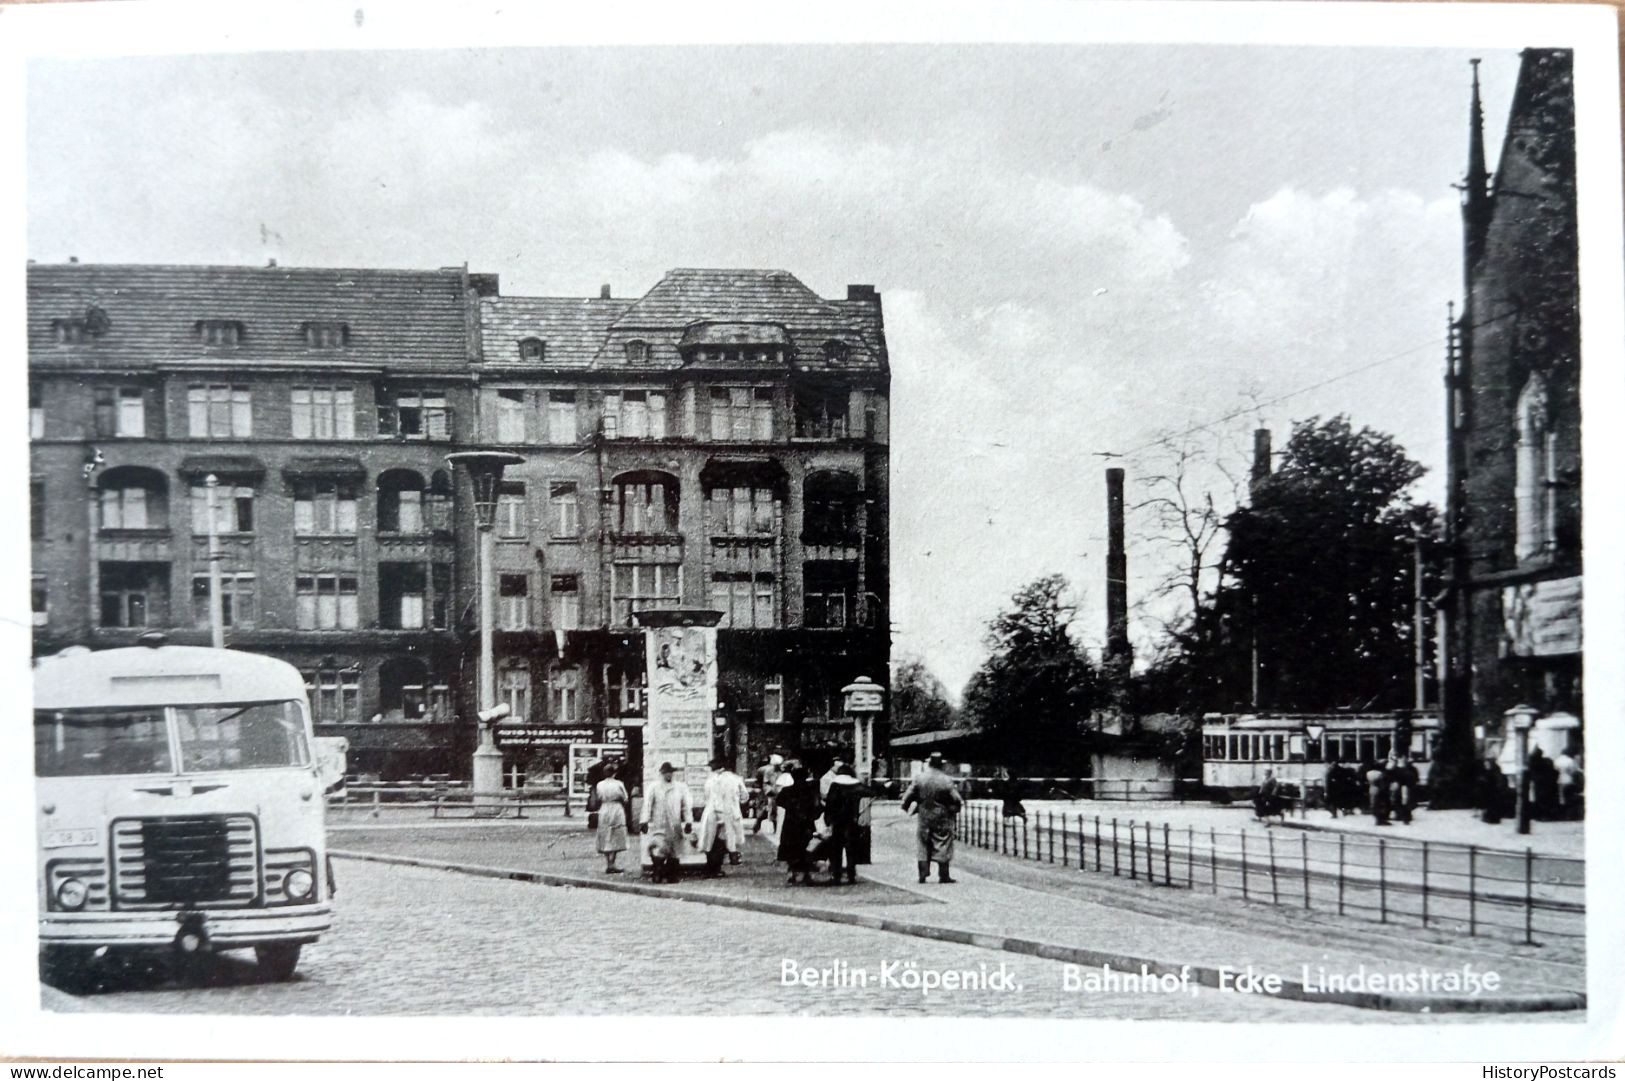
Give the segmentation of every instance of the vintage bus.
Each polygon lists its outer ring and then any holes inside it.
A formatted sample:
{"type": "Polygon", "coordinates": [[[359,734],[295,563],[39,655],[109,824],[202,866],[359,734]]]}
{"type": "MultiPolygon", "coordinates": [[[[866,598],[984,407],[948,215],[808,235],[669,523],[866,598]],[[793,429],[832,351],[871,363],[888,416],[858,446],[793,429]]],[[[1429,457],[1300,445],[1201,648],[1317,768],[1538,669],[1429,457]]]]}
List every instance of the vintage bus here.
{"type": "Polygon", "coordinates": [[[309,709],[301,673],[282,661],[237,651],[168,645],[155,633],[139,645],[96,652],[75,650],[37,660],[34,677],[40,947],[48,965],[77,965],[108,949],[169,949],[181,955],[252,947],[261,970],[273,980],[292,977],[303,947],[329,929],[334,886],[325,846],[325,780],[314,753],[309,709]]]}
{"type": "Polygon", "coordinates": [[[1263,781],[1267,771],[1273,771],[1278,780],[1306,792],[1323,789],[1328,764],[1335,760],[1353,766],[1369,761],[1381,763],[1393,753],[1410,757],[1426,784],[1438,735],[1439,719],[1436,713],[1403,714],[1409,719],[1409,737],[1404,746],[1395,747],[1396,728],[1402,715],[1397,713],[1259,714],[1208,714],[1202,719],[1203,782],[1206,787],[1228,790],[1233,795],[1251,794],[1263,781]]]}

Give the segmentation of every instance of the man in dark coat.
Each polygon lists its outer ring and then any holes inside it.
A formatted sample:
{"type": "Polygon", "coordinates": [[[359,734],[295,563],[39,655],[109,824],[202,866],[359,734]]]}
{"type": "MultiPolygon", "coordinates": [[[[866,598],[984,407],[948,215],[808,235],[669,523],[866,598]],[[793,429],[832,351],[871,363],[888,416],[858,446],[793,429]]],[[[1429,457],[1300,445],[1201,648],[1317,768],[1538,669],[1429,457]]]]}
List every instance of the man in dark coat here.
{"type": "Polygon", "coordinates": [[[784,813],[779,832],[778,859],[786,863],[789,872],[786,884],[796,884],[798,874],[800,884],[812,885],[813,858],[808,850],[816,835],[816,821],[820,812],[817,784],[807,767],[797,761],[785,763],[785,770],[792,783],[778,790],[777,806],[784,813]]]}
{"type": "Polygon", "coordinates": [[[917,807],[917,862],[919,882],[927,882],[931,861],[938,863],[938,883],[954,883],[949,869],[953,854],[957,814],[964,803],[953,781],[943,770],[944,759],[940,753],[933,753],[928,760],[925,772],[916,778],[903,795],[901,807],[906,813],[917,807]]]}
{"type": "Polygon", "coordinates": [[[866,793],[852,766],[844,763],[836,767],[824,805],[824,819],[830,831],[830,840],[828,844],[830,884],[840,884],[844,867],[848,884],[856,881],[857,844],[861,827],[859,821],[862,798],[866,793]]]}
{"type": "Polygon", "coordinates": [[[1489,824],[1497,824],[1502,821],[1508,788],[1505,776],[1494,756],[1485,760],[1480,779],[1479,801],[1482,821],[1489,824]]]}

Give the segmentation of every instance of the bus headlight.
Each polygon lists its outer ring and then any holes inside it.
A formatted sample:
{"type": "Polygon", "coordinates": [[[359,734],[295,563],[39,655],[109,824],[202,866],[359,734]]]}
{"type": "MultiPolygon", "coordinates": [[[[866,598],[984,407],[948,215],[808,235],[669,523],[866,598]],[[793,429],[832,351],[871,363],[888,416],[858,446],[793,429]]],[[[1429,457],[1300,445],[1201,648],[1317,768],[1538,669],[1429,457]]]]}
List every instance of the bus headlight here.
{"type": "Polygon", "coordinates": [[[56,901],[61,908],[70,911],[77,911],[83,908],[88,898],[88,886],[78,878],[67,878],[56,887],[56,901]]]}
{"type": "Polygon", "coordinates": [[[295,869],[288,872],[283,883],[284,892],[290,900],[303,900],[311,896],[315,886],[315,879],[309,870],[302,869],[295,869]]]}

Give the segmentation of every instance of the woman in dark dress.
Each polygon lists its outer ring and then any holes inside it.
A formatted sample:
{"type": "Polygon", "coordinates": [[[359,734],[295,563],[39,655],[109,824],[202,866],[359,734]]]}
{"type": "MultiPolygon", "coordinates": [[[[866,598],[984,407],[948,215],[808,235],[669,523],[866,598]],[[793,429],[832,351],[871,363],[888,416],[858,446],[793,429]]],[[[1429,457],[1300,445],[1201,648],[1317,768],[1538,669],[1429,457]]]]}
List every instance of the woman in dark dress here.
{"type": "Polygon", "coordinates": [[[783,815],[779,838],[778,859],[786,863],[789,871],[786,884],[795,884],[799,874],[801,884],[812,884],[812,860],[807,849],[816,832],[816,820],[820,812],[818,790],[809,770],[800,763],[788,764],[788,773],[792,780],[791,785],[780,789],[777,804],[783,815]]]}

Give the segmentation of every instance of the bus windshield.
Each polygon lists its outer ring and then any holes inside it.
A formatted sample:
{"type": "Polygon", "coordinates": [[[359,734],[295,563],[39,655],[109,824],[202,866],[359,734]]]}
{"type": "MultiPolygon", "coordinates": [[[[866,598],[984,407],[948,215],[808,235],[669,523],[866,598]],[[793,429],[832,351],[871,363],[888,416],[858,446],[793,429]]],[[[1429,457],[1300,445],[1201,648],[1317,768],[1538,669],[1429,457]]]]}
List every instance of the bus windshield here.
{"type": "Polygon", "coordinates": [[[180,772],[205,772],[305,766],[310,760],[299,703],[291,700],[269,702],[113,710],[40,710],[35,713],[36,774],[43,777],[176,773],[165,717],[173,717],[181,757],[180,772]]]}

